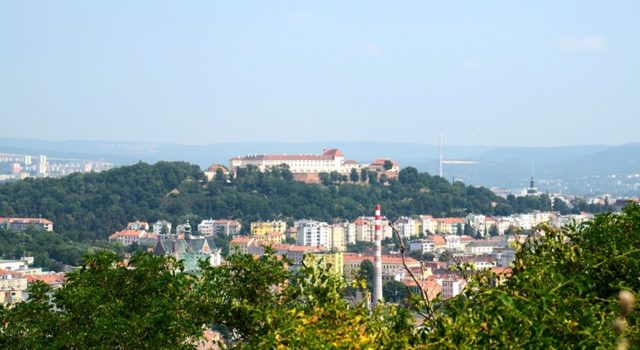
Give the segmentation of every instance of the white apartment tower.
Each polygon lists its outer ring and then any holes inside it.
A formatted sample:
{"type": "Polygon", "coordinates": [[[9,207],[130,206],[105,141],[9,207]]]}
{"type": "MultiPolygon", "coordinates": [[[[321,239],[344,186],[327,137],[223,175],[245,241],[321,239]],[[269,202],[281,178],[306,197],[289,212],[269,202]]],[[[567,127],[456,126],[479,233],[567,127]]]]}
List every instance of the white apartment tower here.
{"type": "Polygon", "coordinates": [[[322,246],[330,249],[331,247],[330,237],[331,229],[328,223],[311,220],[303,220],[294,222],[294,225],[297,229],[297,237],[296,242],[298,245],[309,246],[322,246]]]}
{"type": "Polygon", "coordinates": [[[40,155],[39,158],[38,171],[38,175],[42,177],[46,177],[48,173],[48,167],[47,156],[45,155],[40,155]]]}

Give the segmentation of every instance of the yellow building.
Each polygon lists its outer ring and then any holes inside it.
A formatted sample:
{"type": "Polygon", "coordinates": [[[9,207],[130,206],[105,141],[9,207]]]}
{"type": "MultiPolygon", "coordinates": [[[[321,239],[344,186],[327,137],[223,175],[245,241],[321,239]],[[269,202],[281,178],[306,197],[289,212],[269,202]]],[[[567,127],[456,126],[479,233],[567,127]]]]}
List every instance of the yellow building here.
{"type": "Polygon", "coordinates": [[[341,225],[330,225],[330,249],[336,251],[346,251],[345,227],[341,225]]]}
{"type": "Polygon", "coordinates": [[[328,268],[337,275],[341,277],[343,276],[344,256],[342,252],[318,252],[314,253],[305,254],[303,259],[305,264],[310,264],[315,263],[319,264],[322,268],[328,268]]]}
{"type": "Polygon", "coordinates": [[[250,229],[251,235],[264,235],[270,233],[277,233],[284,234],[287,229],[287,225],[285,221],[260,221],[256,222],[252,222],[250,225],[250,229]]]}
{"type": "MultiPolygon", "coordinates": [[[[383,283],[393,280],[402,275],[406,272],[401,256],[392,256],[384,255],[381,257],[382,277],[383,283]]],[[[342,270],[347,281],[353,280],[356,275],[360,271],[361,263],[366,260],[370,261],[372,264],[374,261],[374,256],[364,256],[360,254],[352,253],[347,253],[343,258],[344,269],[342,270]]],[[[405,262],[410,269],[420,269],[421,265],[420,261],[414,259],[410,257],[406,257],[405,262]]]]}
{"type": "Polygon", "coordinates": [[[422,233],[427,234],[433,234],[437,232],[438,224],[437,220],[430,215],[420,215],[420,228],[422,233]]]}
{"type": "Polygon", "coordinates": [[[259,241],[274,244],[279,244],[283,243],[284,239],[284,234],[275,232],[273,233],[269,233],[262,235],[255,235],[250,237],[252,237],[259,241]]]}
{"type": "Polygon", "coordinates": [[[24,295],[23,294],[27,289],[27,278],[20,273],[3,270],[0,273],[0,304],[8,305],[15,304],[24,300],[24,295]]]}
{"type": "Polygon", "coordinates": [[[437,224],[437,232],[443,234],[457,234],[458,228],[460,226],[460,230],[464,230],[465,223],[464,219],[460,218],[436,218],[437,224]]]}

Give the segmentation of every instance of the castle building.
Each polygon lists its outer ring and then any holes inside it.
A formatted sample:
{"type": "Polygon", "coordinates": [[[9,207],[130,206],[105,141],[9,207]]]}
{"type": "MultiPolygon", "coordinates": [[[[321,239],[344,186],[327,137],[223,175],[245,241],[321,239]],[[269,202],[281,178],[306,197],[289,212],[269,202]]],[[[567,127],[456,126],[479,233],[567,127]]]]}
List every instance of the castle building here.
{"type": "Polygon", "coordinates": [[[230,159],[230,168],[232,172],[236,172],[238,168],[245,168],[252,165],[261,171],[265,171],[271,168],[286,165],[292,173],[295,180],[300,181],[314,183],[319,182],[319,174],[337,172],[338,174],[348,176],[353,168],[357,171],[364,169],[385,173],[389,179],[397,177],[399,166],[397,162],[389,160],[388,165],[389,169],[384,168],[386,159],[380,159],[373,163],[369,164],[359,164],[352,160],[345,160],[344,154],[338,149],[325,149],[322,154],[300,155],[249,155],[242,157],[237,157],[230,159]]]}

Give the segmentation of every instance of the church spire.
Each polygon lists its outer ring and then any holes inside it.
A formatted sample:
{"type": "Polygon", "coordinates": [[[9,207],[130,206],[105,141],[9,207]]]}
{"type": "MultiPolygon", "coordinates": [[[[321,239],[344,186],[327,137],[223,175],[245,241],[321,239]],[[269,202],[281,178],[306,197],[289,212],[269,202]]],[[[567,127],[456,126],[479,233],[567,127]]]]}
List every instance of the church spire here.
{"type": "Polygon", "coordinates": [[[530,185],[526,192],[527,195],[531,195],[533,196],[538,195],[538,192],[536,187],[535,186],[534,178],[533,173],[533,162],[532,160],[531,168],[531,172],[530,185]]]}

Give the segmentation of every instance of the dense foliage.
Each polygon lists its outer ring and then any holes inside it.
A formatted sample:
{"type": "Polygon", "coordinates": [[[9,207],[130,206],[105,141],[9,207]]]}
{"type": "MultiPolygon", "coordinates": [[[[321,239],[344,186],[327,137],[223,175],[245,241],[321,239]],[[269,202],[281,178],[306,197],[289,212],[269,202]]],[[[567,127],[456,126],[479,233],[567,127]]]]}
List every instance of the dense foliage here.
{"type": "Polygon", "coordinates": [[[631,313],[617,300],[620,291],[631,291],[637,295],[640,289],[640,206],[627,206],[621,215],[611,214],[601,214],[591,222],[575,227],[567,227],[563,229],[545,228],[536,235],[532,235],[521,250],[516,261],[512,277],[503,285],[496,288],[490,286],[496,280],[480,274],[467,289],[464,295],[447,303],[443,315],[434,322],[434,330],[427,333],[428,342],[435,348],[507,348],[511,347],[559,349],[570,348],[593,349],[599,348],[610,349],[618,342],[627,342],[633,348],[640,346],[640,313],[636,311],[631,313]]]}
{"type": "Polygon", "coordinates": [[[180,265],[170,258],[156,257],[145,254],[137,254],[129,262],[130,268],[124,267],[114,253],[102,252],[87,257],[82,267],[68,275],[65,286],[56,291],[52,300],[56,308],[55,312],[51,307],[48,287],[40,282],[30,286],[30,301],[2,311],[1,315],[4,327],[0,333],[0,348],[8,349],[189,349],[191,340],[201,337],[203,319],[198,319],[197,300],[192,287],[196,280],[191,275],[179,273],[180,265]]]}
{"type": "MultiPolygon", "coordinates": [[[[14,232],[0,227],[0,257],[7,259],[19,259],[26,256],[34,257],[34,266],[44,267],[53,270],[60,271],[66,265],[76,266],[80,264],[83,256],[87,254],[91,247],[84,243],[73,242],[68,238],[59,233],[42,231],[33,229],[23,232],[14,232]]],[[[108,246],[104,241],[104,247],[108,246]]]]}
{"type": "Polygon", "coordinates": [[[361,215],[371,215],[374,203],[381,203],[386,217],[395,218],[401,215],[431,214],[435,216],[463,216],[470,212],[504,215],[538,209],[547,210],[552,208],[548,196],[503,199],[494,195],[489,189],[463,185],[460,181],[452,184],[439,177],[420,172],[410,167],[401,169],[398,180],[390,180],[383,184],[374,181],[368,184],[330,181],[325,185],[311,185],[293,181],[291,172],[284,166],[262,173],[255,168],[241,169],[235,178],[228,179],[220,172],[212,182],[206,184],[203,174],[197,166],[179,162],[160,162],[154,165],[142,163],[95,174],[73,174],[60,179],[32,179],[0,185],[0,216],[42,216],[55,222],[55,230],[77,241],[103,239],[117,230],[123,229],[127,222],[137,219],[153,222],[159,219],[167,219],[175,224],[183,222],[188,215],[192,223],[207,218],[231,218],[240,220],[246,228],[254,220],[311,218],[328,221],[339,218],[351,220],[361,215]]]}
{"type": "MultiPolygon", "coordinates": [[[[388,304],[369,310],[366,303],[368,293],[365,279],[348,286],[341,278],[316,266],[304,266],[296,272],[287,271],[288,260],[276,257],[269,248],[261,258],[240,254],[231,255],[223,267],[202,266],[203,272],[198,276],[179,273],[180,266],[170,257],[153,257],[143,254],[136,254],[126,269],[111,253],[98,253],[87,258],[82,268],[72,273],[66,284],[54,294],[51,308],[44,284],[34,284],[31,288],[31,302],[0,310],[0,347],[31,349],[82,348],[191,348],[204,326],[219,330],[228,346],[243,348],[377,349],[400,348],[443,349],[521,348],[534,349],[586,349],[637,348],[640,344],[640,314],[634,300],[640,288],[640,206],[628,206],[621,215],[607,214],[597,216],[593,222],[563,229],[542,228],[530,237],[518,254],[511,278],[502,284],[495,274],[470,272],[470,284],[462,295],[444,302],[426,302],[416,296],[402,305],[388,304]],[[348,291],[359,291],[365,295],[362,302],[350,301],[348,291]]],[[[385,291],[388,298],[402,293],[398,285],[389,285],[385,291]]]]}
{"type": "Polygon", "coordinates": [[[61,178],[28,179],[13,183],[0,185],[0,216],[14,216],[44,217],[53,221],[55,230],[76,240],[104,238],[118,229],[123,229],[127,222],[136,219],[152,219],[164,217],[169,209],[163,205],[163,201],[169,192],[175,188],[189,185],[188,179],[194,182],[202,179],[204,175],[197,166],[181,163],[158,162],[154,166],[143,163],[99,173],[77,173],[61,178]]]}

